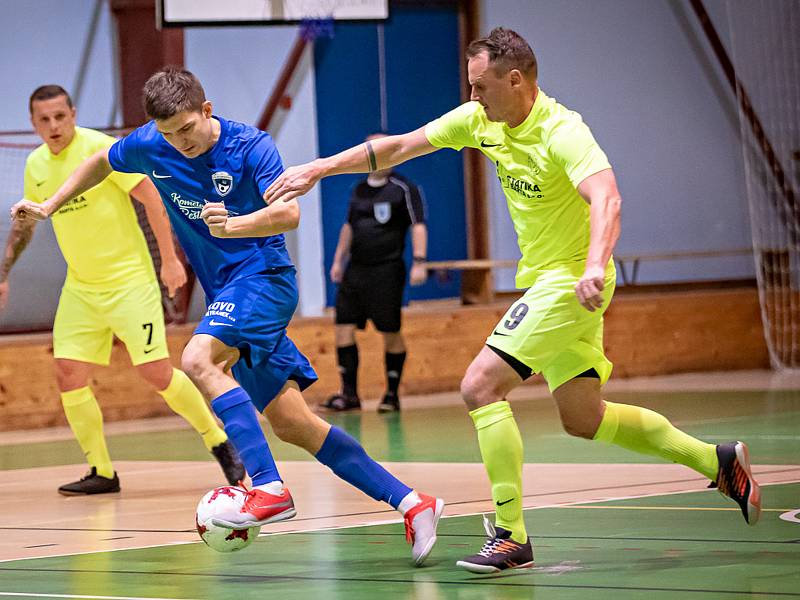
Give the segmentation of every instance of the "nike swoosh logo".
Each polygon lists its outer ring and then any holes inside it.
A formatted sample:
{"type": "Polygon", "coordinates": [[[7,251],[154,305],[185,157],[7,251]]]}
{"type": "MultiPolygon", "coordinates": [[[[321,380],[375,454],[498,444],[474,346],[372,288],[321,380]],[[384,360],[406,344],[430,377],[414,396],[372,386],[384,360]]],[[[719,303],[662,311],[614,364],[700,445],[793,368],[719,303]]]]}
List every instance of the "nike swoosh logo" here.
{"type": "Polygon", "coordinates": [[[499,144],[488,144],[484,141],[482,140],[480,144],[483,148],[497,147],[501,145],[499,144]]]}
{"type": "Polygon", "coordinates": [[[496,329],[493,331],[493,335],[503,336],[508,337],[510,337],[510,334],[506,334],[498,332],[496,329]]]}
{"type": "Polygon", "coordinates": [[[212,319],[209,323],[212,326],[232,326],[234,325],[230,323],[218,322],[212,319]]]}
{"type": "Polygon", "coordinates": [[[516,498],[511,498],[511,499],[501,502],[500,501],[496,502],[496,506],[501,506],[506,504],[509,503],[515,499],[516,498]]]}
{"type": "Polygon", "coordinates": [[[161,179],[170,178],[173,176],[169,175],[159,175],[154,171],[152,171],[152,175],[154,178],[161,179]]]}
{"type": "Polygon", "coordinates": [[[146,349],[144,350],[144,354],[148,354],[155,350],[157,348],[149,348],[151,349],[146,349]]]}

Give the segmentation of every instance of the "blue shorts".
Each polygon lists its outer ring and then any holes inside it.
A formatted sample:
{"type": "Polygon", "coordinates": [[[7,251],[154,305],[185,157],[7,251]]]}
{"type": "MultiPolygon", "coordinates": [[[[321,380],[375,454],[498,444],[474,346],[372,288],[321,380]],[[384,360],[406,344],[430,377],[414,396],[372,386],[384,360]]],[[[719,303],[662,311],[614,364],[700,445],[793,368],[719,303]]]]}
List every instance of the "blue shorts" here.
{"type": "Polygon", "coordinates": [[[302,391],[317,380],[317,375],[307,359],[287,336],[286,329],[297,305],[298,297],[294,268],[289,267],[232,280],[209,303],[206,313],[194,333],[211,335],[230,347],[240,350],[240,359],[232,368],[233,375],[252,400],[260,413],[290,379],[296,381],[302,391]]]}

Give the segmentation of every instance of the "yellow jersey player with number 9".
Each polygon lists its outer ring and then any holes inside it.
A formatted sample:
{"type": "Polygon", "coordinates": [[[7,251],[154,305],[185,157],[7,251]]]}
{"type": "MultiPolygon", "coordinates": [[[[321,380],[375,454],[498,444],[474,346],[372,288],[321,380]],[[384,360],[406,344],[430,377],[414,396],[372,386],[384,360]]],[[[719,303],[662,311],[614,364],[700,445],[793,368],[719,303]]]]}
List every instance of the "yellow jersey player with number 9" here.
{"type": "MultiPolygon", "coordinates": [[[[153,386],[175,412],[185,418],[201,435],[206,446],[219,461],[229,483],[233,484],[244,477],[244,468],[224,431],[218,426],[199,391],[183,372],[172,367],[167,347],[160,291],[149,252],[129,196],[133,196],[144,205],[162,257],[161,277],[171,296],[186,280],[186,273],[176,253],[169,223],[156,190],[144,175],[114,173],[106,181],[70,200],[54,215],[53,224],[58,243],[68,267],[52,330],[57,383],[66,417],[91,467],[86,477],[58,488],[63,496],[119,492],[119,479],[112,465],[103,432],[102,414],[88,382],[92,364],[109,364],[113,335],[122,340],[141,377],[153,386]]],[[[44,142],[28,156],[24,174],[24,195],[29,201],[45,203],[86,157],[110,146],[117,140],[101,132],[75,126],[76,111],[67,92],[58,85],[45,85],[34,91],[29,102],[32,125],[44,142]]],[[[9,290],[8,277],[10,269],[31,238],[36,221],[16,219],[13,225],[0,269],[0,309],[6,304],[9,290]]]]}
{"type": "Polygon", "coordinates": [[[480,552],[457,562],[458,566],[480,574],[533,565],[533,550],[523,521],[522,438],[505,395],[534,373],[541,371],[556,402],[564,428],[569,434],[608,443],[688,466],[712,480],[713,485],[737,502],[747,523],[754,524],[760,515],[760,491],[750,469],[747,446],[740,441],[713,446],[677,430],[664,416],[640,407],[603,401],[601,389],[612,369],[603,349],[603,313],[611,300],[615,279],[612,251],[620,232],[620,197],[611,166],[579,114],[565,108],[538,88],[537,60],[528,43],[514,31],[498,27],[487,37],[473,41],[466,52],[472,100],[411,133],[374,140],[329,157],[286,170],[265,193],[269,202],[292,200],[325,176],[385,169],[443,148],[476,147],[495,164],[522,251],[515,283],[526,290],[496,326],[462,380],[461,391],[473,419],[496,510],[496,525],[485,521],[488,538],[480,552]]]}

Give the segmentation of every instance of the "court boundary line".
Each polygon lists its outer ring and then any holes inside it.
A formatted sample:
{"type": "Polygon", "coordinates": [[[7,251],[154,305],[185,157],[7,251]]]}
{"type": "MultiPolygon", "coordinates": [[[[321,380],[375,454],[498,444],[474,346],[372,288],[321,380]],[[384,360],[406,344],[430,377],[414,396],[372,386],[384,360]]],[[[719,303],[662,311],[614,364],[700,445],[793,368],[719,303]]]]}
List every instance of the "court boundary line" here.
{"type": "MultiPolygon", "coordinates": [[[[523,507],[523,512],[536,510],[558,508],[567,508],[576,506],[663,496],[669,496],[682,494],[715,492],[714,487],[697,490],[682,490],[670,492],[639,494],[589,500],[574,501],[530,507],[523,507]]],[[[57,554],[46,556],[0,559],[0,565],[10,562],[40,560],[116,552],[134,550],[140,550],[203,543],[201,539],[190,541],[176,541],[167,543],[80,552],[57,554]]],[[[288,531],[268,533],[262,533],[257,537],[268,537],[295,534],[312,534],[333,531],[403,523],[403,518],[398,516],[391,519],[381,520],[366,524],[336,525],[309,531],[288,531]]],[[[441,515],[443,519],[475,516],[485,514],[485,510],[451,515],[441,515]]],[[[800,483],[800,479],[787,481],[775,482],[761,484],[762,487],[778,485],[789,485],[800,483]]],[[[486,502],[484,500],[447,503],[456,505],[477,502],[486,502]]],[[[353,513],[344,516],[353,516],[375,514],[370,512],[364,513],[353,513]]],[[[180,530],[175,533],[188,533],[192,530],[180,530]]],[[[314,517],[307,520],[315,520],[328,517],[314,517]]]]}

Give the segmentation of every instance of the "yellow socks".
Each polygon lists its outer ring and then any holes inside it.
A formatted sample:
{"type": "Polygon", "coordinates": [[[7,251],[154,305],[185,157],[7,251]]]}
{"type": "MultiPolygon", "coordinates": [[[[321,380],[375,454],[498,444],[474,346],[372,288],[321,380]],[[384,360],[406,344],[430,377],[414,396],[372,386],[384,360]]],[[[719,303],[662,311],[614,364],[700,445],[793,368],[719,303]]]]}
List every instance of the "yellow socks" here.
{"type": "Polygon", "coordinates": [[[202,395],[185,373],[177,369],[173,369],[173,376],[167,388],[158,392],[172,410],[189,422],[196,431],[201,434],[205,446],[209,450],[227,440],[226,434],[217,424],[205,400],[202,395]]]}
{"type": "Polygon", "coordinates": [[[528,539],[522,512],[522,479],[523,447],[520,433],[508,402],[499,401],[469,412],[477,431],[482,458],[492,485],[492,497],[496,512],[496,525],[510,531],[513,540],[520,543],[526,543],[528,539]]]}
{"type": "Polygon", "coordinates": [[[113,478],[114,471],[104,437],[102,414],[92,391],[88,386],[62,393],[61,399],[68,422],[90,466],[95,467],[98,475],[108,478],[113,478]]]}
{"type": "Polygon", "coordinates": [[[669,461],[685,465],[699,472],[710,479],[715,481],[719,467],[715,445],[702,442],[675,428],[665,417],[651,410],[636,406],[606,402],[606,410],[602,421],[594,437],[595,440],[611,443],[636,452],[660,457],[669,461]]]}

